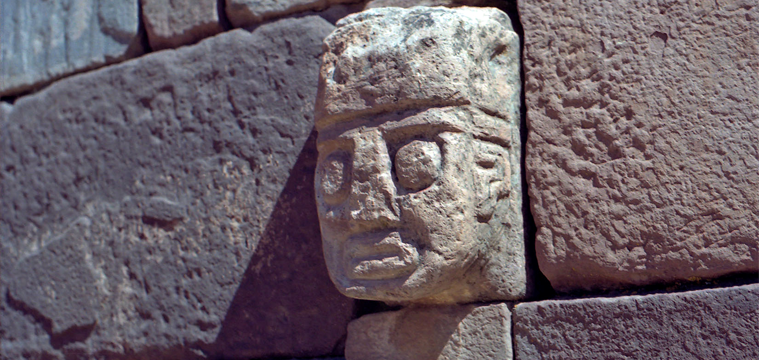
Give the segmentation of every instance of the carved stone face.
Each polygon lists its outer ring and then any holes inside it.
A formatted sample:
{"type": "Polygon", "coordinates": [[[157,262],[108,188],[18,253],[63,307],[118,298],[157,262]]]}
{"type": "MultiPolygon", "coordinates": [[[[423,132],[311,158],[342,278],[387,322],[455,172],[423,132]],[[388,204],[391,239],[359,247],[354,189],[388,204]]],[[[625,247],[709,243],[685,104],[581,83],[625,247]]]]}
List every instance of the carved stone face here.
{"type": "Polygon", "coordinates": [[[519,41],[507,15],[495,8],[437,8],[415,7],[411,9],[391,8],[372,9],[340,19],[334,32],[325,38],[314,117],[318,138],[319,157],[315,183],[325,259],[333,281],[342,293],[350,297],[397,303],[428,303],[443,304],[522,299],[531,292],[523,230],[519,124],[521,91],[519,41]]]}
{"type": "Polygon", "coordinates": [[[418,113],[397,113],[340,123],[320,131],[318,144],[319,156],[316,174],[316,192],[326,261],[333,281],[341,292],[351,297],[395,302],[408,301],[438,303],[454,301],[472,288],[471,284],[479,275],[480,266],[476,265],[490,248],[494,238],[490,223],[499,200],[509,196],[510,165],[506,147],[478,138],[471,121],[471,113],[448,109],[432,109],[418,113]]]}

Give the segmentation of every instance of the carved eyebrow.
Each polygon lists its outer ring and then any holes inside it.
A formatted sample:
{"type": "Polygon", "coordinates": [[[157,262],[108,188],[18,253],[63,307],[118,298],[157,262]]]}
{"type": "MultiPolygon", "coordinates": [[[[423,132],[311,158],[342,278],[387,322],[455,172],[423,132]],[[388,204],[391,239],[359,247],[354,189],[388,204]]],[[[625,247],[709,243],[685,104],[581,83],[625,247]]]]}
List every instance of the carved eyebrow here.
{"type": "Polygon", "coordinates": [[[455,132],[465,132],[465,129],[457,124],[448,123],[444,123],[412,123],[400,124],[393,126],[383,127],[383,133],[387,139],[393,139],[393,140],[406,137],[428,133],[455,132]]]}
{"type": "Polygon", "coordinates": [[[393,138],[402,137],[403,133],[410,133],[422,134],[426,132],[438,133],[443,132],[467,132],[468,124],[444,120],[435,116],[417,116],[411,115],[399,120],[378,118],[370,119],[357,119],[332,126],[319,130],[317,140],[317,144],[325,144],[332,143],[336,141],[350,141],[354,136],[354,130],[358,130],[364,127],[374,127],[379,129],[385,137],[393,138]]]}
{"type": "Polygon", "coordinates": [[[484,141],[489,143],[494,144],[506,149],[510,149],[512,144],[510,140],[507,138],[496,136],[491,135],[483,133],[475,133],[473,137],[477,140],[484,141]]]}
{"type": "Polygon", "coordinates": [[[335,137],[327,139],[322,140],[318,140],[316,145],[317,149],[320,153],[326,150],[333,151],[338,148],[342,149],[347,150],[352,147],[352,143],[353,139],[349,136],[344,133],[335,137]]]}

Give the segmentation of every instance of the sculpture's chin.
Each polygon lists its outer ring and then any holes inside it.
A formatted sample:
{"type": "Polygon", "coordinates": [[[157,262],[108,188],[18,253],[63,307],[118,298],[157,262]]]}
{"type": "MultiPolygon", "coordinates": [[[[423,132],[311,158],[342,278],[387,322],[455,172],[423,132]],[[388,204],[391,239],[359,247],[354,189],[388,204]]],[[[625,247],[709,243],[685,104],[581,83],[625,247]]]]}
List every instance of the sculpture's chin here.
{"type": "Polygon", "coordinates": [[[359,299],[379,301],[395,303],[413,302],[425,296],[419,293],[421,289],[415,287],[411,288],[403,285],[402,279],[394,279],[392,280],[360,281],[360,284],[355,283],[351,286],[340,289],[343,294],[350,297],[359,299]]]}
{"type": "Polygon", "coordinates": [[[433,287],[421,288],[417,286],[410,287],[402,285],[391,288],[386,280],[383,284],[359,285],[339,289],[343,294],[349,297],[366,300],[381,301],[393,305],[407,305],[411,304],[428,305],[437,305],[463,303],[478,301],[478,294],[471,293],[469,288],[456,286],[451,288],[441,289],[433,287]]]}
{"type": "MultiPolygon", "coordinates": [[[[451,246],[455,251],[444,252],[421,249],[416,245],[420,242],[414,234],[397,228],[392,228],[364,233],[357,233],[345,240],[339,262],[334,263],[330,270],[333,281],[339,290],[348,297],[398,304],[447,304],[470,301],[475,298],[467,280],[477,280],[467,274],[478,257],[479,251],[468,248],[451,246]]],[[[446,239],[434,239],[438,243],[448,245],[452,243],[446,239]]],[[[477,242],[460,240],[468,245],[477,242]]],[[[431,242],[429,238],[425,242],[431,242]]]]}

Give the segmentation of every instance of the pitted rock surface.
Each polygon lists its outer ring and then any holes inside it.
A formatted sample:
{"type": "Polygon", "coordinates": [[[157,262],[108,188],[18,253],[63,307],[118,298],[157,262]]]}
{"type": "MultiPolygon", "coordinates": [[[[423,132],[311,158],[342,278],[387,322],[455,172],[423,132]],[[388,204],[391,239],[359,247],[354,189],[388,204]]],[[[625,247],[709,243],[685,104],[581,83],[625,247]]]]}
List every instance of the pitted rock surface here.
{"type": "Polygon", "coordinates": [[[532,212],[538,229],[536,247],[540,268],[557,291],[616,287],[716,277],[724,274],[759,271],[759,30],[759,7],[754,0],[688,3],[671,1],[588,4],[569,4],[560,0],[519,1],[519,11],[525,34],[525,92],[529,133],[526,161],[532,212]]]}
{"type": "Polygon", "coordinates": [[[95,326],[97,313],[96,302],[98,292],[96,280],[98,273],[94,266],[90,252],[84,240],[91,221],[85,217],[77,220],[59,237],[53,240],[46,246],[18,263],[8,277],[9,298],[19,304],[28,307],[28,311],[39,316],[44,325],[50,327],[51,337],[60,336],[67,331],[95,326]]]}
{"type": "Polygon", "coordinates": [[[310,357],[336,355],[353,311],[353,301],[340,295],[330,283],[323,260],[313,189],[316,155],[312,116],[322,40],[334,26],[314,16],[263,24],[252,33],[238,29],[181,49],[163,51],[107,68],[61,80],[40,92],[0,106],[0,247],[0,333],[2,358],[110,358],[114,359],[310,357]],[[297,51],[288,52],[285,40],[297,51]]]}
{"type": "Polygon", "coordinates": [[[517,304],[513,310],[515,359],[731,359],[738,360],[759,358],[759,284],[726,288],[641,296],[626,296],[611,298],[594,298],[571,300],[552,300],[517,304]]]}
{"type": "Polygon", "coordinates": [[[3,0],[0,4],[0,95],[12,95],[46,83],[72,73],[116,62],[138,55],[143,51],[138,30],[139,26],[139,11],[138,0],[56,0],[50,1],[28,0],[3,0]]]}

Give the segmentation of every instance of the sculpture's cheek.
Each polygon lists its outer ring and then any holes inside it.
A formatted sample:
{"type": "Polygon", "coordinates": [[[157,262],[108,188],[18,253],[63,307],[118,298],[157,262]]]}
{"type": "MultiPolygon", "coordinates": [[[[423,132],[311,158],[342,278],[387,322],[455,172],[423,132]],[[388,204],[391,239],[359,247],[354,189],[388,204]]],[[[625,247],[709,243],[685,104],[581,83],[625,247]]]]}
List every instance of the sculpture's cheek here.
{"type": "MultiPolygon", "coordinates": [[[[475,237],[476,216],[474,210],[470,192],[459,186],[459,182],[453,179],[443,179],[428,189],[422,192],[405,196],[399,201],[404,227],[416,235],[417,245],[421,250],[437,253],[447,259],[454,258],[473,249],[478,246],[475,237]]],[[[462,261],[467,262],[468,258],[464,257],[462,261]]]]}

